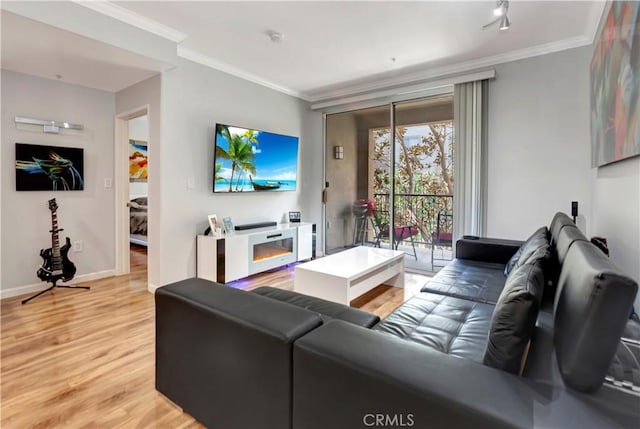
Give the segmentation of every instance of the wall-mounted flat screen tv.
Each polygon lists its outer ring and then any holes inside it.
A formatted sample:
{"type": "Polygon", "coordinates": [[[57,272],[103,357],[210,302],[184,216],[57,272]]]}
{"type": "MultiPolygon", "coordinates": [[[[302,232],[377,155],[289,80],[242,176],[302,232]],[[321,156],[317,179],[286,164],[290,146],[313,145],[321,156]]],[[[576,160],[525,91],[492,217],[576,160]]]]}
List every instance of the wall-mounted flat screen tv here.
{"type": "Polygon", "coordinates": [[[291,191],[296,189],[298,157],[298,137],[289,136],[251,129],[243,128],[222,124],[216,124],[213,188],[214,192],[225,192],[229,193],[291,191]]]}

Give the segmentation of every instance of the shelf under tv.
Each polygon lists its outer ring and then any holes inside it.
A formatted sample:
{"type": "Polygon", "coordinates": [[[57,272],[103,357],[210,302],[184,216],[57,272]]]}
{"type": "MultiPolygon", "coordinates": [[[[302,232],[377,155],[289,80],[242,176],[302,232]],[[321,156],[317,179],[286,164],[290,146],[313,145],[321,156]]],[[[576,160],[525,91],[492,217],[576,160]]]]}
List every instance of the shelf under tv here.
{"type": "Polygon", "coordinates": [[[247,277],[251,275],[312,257],[313,225],[309,223],[297,223],[295,224],[279,224],[275,226],[237,231],[233,234],[217,237],[201,235],[197,235],[197,277],[221,283],[225,283],[247,277]]]}

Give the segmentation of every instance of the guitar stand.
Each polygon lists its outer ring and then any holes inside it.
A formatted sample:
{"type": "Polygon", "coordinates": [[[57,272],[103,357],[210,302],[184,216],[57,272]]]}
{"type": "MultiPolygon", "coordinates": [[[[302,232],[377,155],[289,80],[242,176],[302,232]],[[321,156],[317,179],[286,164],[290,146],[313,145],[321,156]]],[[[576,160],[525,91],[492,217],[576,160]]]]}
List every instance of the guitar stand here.
{"type": "Polygon", "coordinates": [[[26,299],[21,301],[22,305],[37,297],[47,292],[52,290],[57,287],[58,288],[82,289],[87,289],[88,291],[91,287],[83,286],[75,286],[57,285],[57,280],[53,281],[53,282],[52,286],[44,290],[39,292],[32,296],[26,299]]]}

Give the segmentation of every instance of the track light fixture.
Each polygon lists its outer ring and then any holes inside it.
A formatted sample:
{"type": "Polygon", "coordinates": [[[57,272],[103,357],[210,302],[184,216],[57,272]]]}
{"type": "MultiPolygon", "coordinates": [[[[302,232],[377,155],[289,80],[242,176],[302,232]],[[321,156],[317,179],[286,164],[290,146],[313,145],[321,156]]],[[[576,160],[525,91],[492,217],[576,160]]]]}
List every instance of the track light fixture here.
{"type": "Polygon", "coordinates": [[[505,15],[501,18],[499,30],[502,31],[508,30],[510,27],[510,22],[507,16],[505,15]]]}
{"type": "Polygon", "coordinates": [[[483,26],[483,30],[499,22],[499,30],[502,31],[509,30],[511,23],[507,15],[509,7],[509,0],[496,0],[496,6],[493,10],[494,20],[483,26]]]}

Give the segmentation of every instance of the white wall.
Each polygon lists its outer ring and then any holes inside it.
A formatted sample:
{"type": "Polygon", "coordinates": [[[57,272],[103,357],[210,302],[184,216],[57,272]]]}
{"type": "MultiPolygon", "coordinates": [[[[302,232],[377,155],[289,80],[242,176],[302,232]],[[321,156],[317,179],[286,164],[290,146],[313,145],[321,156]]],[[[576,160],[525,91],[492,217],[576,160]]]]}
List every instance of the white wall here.
{"type": "MultiPolygon", "coordinates": [[[[550,222],[552,216],[557,210],[570,214],[570,201],[577,200],[580,204],[577,224],[588,237],[599,236],[607,238],[612,260],[628,275],[640,282],[640,157],[596,169],[591,168],[590,128],[589,67],[593,47],[584,47],[496,66],[497,78],[489,83],[488,189],[487,232],[489,236],[524,239],[535,229],[550,222]]],[[[640,309],[640,295],[636,300],[636,309],[640,309]]]]}
{"type": "Polygon", "coordinates": [[[135,140],[140,140],[148,143],[149,135],[149,122],[148,115],[144,115],[139,117],[129,120],[129,138],[135,140]]]}
{"type": "Polygon", "coordinates": [[[554,213],[558,211],[570,213],[571,201],[578,200],[581,215],[578,219],[578,225],[587,235],[591,234],[591,209],[592,205],[590,153],[589,72],[591,47],[584,47],[508,63],[496,66],[497,78],[489,82],[488,178],[487,236],[523,239],[540,226],[549,224],[554,213]]]}
{"type": "Polygon", "coordinates": [[[129,187],[129,198],[132,199],[140,197],[144,197],[148,195],[148,182],[130,182],[129,187]]]}
{"type": "Polygon", "coordinates": [[[303,130],[307,123],[310,114],[307,103],[295,98],[182,59],[177,68],[163,73],[162,80],[162,135],[160,151],[162,220],[159,241],[162,248],[160,275],[160,285],[195,275],[195,237],[207,227],[207,214],[217,214],[219,219],[230,215],[235,224],[263,221],[283,221],[290,210],[301,210],[304,221],[319,222],[320,210],[312,212],[313,196],[308,189],[316,189],[322,179],[308,174],[307,169],[317,174],[317,163],[321,163],[321,133],[310,135],[303,130]],[[296,192],[230,194],[212,194],[214,142],[215,123],[225,123],[300,137],[300,178],[296,192]],[[192,179],[194,188],[188,189],[187,183],[192,179]]]}
{"type": "MultiPolygon", "coordinates": [[[[640,284],[640,156],[596,169],[592,184],[593,188],[592,231],[593,235],[601,236],[607,239],[611,258],[625,273],[633,278],[640,284]]],[[[640,311],[640,293],[636,298],[635,305],[636,311],[640,311]]]]}
{"type": "Polygon", "coordinates": [[[301,141],[304,148],[300,154],[299,180],[301,184],[301,191],[298,195],[298,202],[301,209],[302,221],[315,223],[317,232],[316,249],[317,255],[321,255],[325,252],[322,244],[323,240],[322,215],[323,208],[322,197],[324,170],[324,157],[322,137],[324,132],[323,127],[322,114],[310,111],[308,107],[302,106],[303,123],[301,141]]]}
{"type": "Polygon", "coordinates": [[[113,117],[115,105],[114,95],[106,92],[2,70],[2,176],[1,185],[2,257],[1,264],[3,268],[0,287],[3,297],[25,293],[41,287],[36,271],[42,261],[39,255],[40,248],[51,248],[51,215],[46,201],[55,197],[57,201],[59,226],[65,229],[60,235],[61,240],[68,236],[74,241],[81,240],[85,249],[81,252],[70,252],[69,258],[77,267],[76,279],[81,280],[86,274],[107,275],[114,271],[114,189],[104,189],[104,178],[113,178],[113,117]],[[80,148],[84,148],[84,190],[64,192],[40,191],[15,191],[15,142],[80,148]],[[17,126],[14,121],[15,115],[50,120],[67,121],[84,125],[84,131],[61,131],[59,135],[43,133],[41,127],[17,126]]]}

